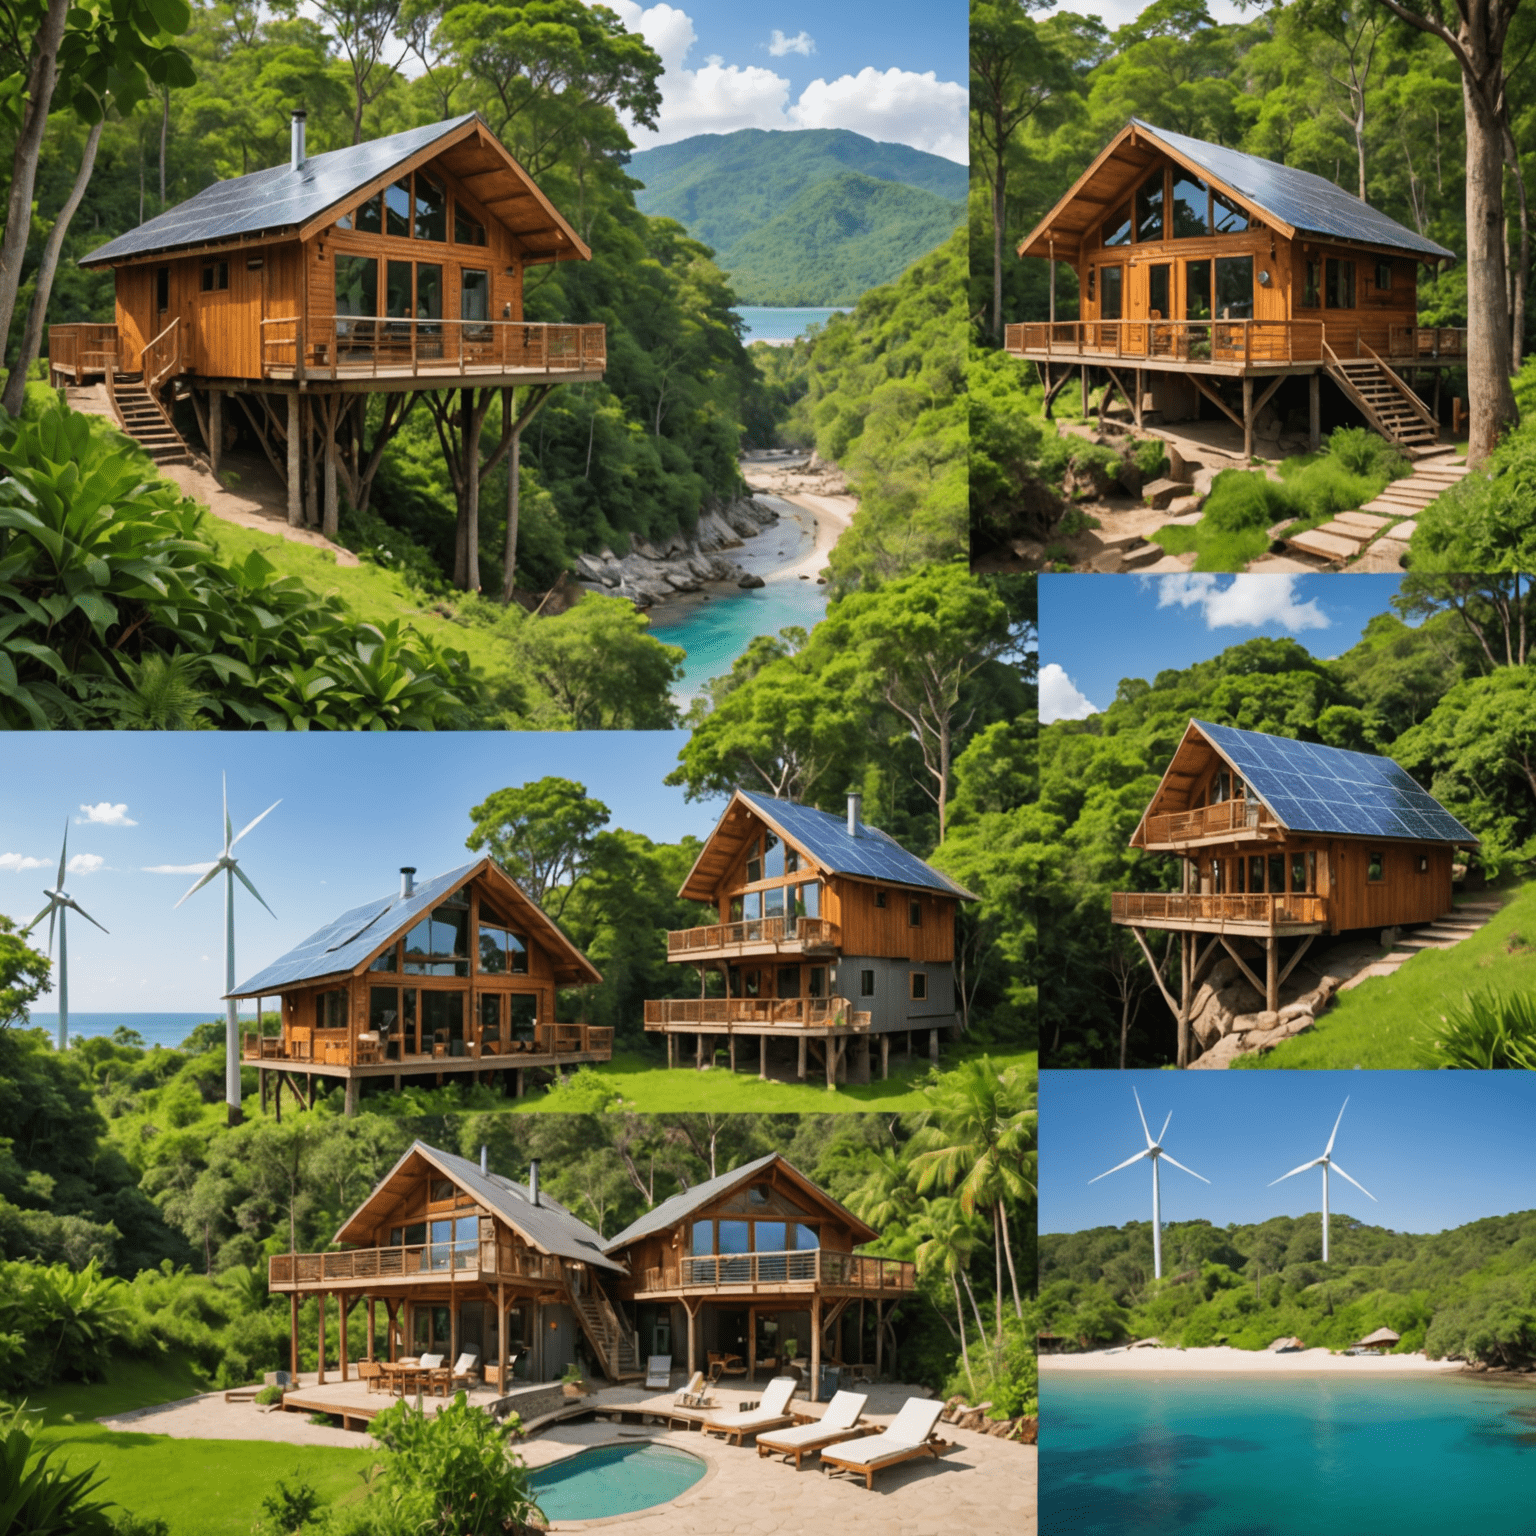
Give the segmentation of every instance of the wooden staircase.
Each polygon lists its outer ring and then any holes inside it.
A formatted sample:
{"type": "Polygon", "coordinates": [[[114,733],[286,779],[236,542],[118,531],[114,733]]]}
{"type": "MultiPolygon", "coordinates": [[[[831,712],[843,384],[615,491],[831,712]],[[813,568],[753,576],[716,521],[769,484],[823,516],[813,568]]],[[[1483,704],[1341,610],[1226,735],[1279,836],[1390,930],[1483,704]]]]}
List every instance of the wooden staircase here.
{"type": "Polygon", "coordinates": [[[146,385],[142,376],[125,376],[108,369],[107,389],[117,421],[125,433],[135,439],[156,464],[191,463],[194,458],[192,451],[175,427],[166,412],[146,385]]]}
{"type": "Polygon", "coordinates": [[[1329,347],[1327,368],[1330,376],[1381,435],[1411,453],[1431,450],[1439,446],[1439,427],[1428,409],[1401,377],[1372,353],[1366,360],[1340,360],[1329,347]]]}
{"type": "Polygon", "coordinates": [[[637,1336],[623,1325],[604,1292],[587,1290],[573,1299],[573,1306],[582,1327],[606,1376],[613,1382],[643,1377],[645,1373],[640,1363],[637,1336]]]}

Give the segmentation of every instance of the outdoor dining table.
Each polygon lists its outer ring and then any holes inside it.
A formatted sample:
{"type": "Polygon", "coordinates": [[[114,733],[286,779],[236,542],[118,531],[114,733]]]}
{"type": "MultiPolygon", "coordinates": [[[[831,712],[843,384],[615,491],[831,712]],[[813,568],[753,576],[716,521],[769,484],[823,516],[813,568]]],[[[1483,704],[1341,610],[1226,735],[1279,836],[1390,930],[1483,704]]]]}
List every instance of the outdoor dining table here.
{"type": "Polygon", "coordinates": [[[427,1367],[414,1362],[397,1361],[393,1362],[379,1362],[386,1383],[395,1395],[403,1396],[415,1385],[427,1390],[445,1389],[450,1372],[445,1367],[427,1367]]]}

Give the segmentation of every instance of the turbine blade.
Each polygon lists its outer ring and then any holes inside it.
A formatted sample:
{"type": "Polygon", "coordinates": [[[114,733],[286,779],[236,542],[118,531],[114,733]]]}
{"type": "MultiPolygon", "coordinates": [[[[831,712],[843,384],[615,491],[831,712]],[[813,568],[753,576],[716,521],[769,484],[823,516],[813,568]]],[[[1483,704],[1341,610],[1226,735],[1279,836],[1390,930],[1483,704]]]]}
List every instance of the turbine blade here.
{"type": "Polygon", "coordinates": [[[175,905],[174,910],[184,903],[187,899],[214,879],[219,871],[220,865],[216,862],[202,875],[175,905]]]}
{"type": "Polygon", "coordinates": [[[1375,1202],[1376,1198],[1346,1172],[1335,1162],[1331,1163],[1332,1171],[1343,1177],[1375,1202]]]}
{"type": "Polygon", "coordinates": [[[1324,1153],[1325,1158],[1331,1154],[1342,1117],[1344,1112],[1347,1107],[1348,1097],[1346,1097],[1324,1153]]]}
{"type": "Polygon", "coordinates": [[[24,937],[32,932],[43,919],[51,914],[54,908],[53,900],[50,898],[49,904],[36,915],[21,931],[21,936],[24,937]]]}
{"type": "Polygon", "coordinates": [[[1142,1150],[1104,1173],[1089,1181],[1090,1184],[1108,1176],[1114,1172],[1119,1171],[1148,1156],[1148,1150],[1142,1150]]]}
{"type": "Polygon", "coordinates": [[[66,817],[58,875],[56,882],[55,889],[62,889],[66,872],[67,854],[68,821],[66,817]]]}
{"type": "Polygon", "coordinates": [[[66,903],[70,908],[105,933],[110,932],[80,907],[75,901],[71,899],[66,903]]]}
{"type": "Polygon", "coordinates": [[[49,927],[48,952],[51,957],[53,947],[56,922],[58,917],[59,905],[56,900],[51,903],[49,911],[49,927]]]}
{"type": "Polygon", "coordinates": [[[1209,1185],[1211,1181],[1198,1174],[1180,1163],[1165,1152],[1162,1155],[1162,1160],[1209,1185]]]}
{"type": "Polygon", "coordinates": [[[280,799],[265,810],[236,835],[230,845],[231,848],[236,844],[276,807],[282,803],[280,799]]]}
{"type": "Polygon", "coordinates": [[[1146,1140],[1149,1149],[1154,1145],[1139,1098],[1139,1093],[1133,1088],[1133,1093],[1146,1140]]]}
{"type": "Polygon", "coordinates": [[[1161,1145],[1166,1136],[1166,1132],[1171,1121],[1172,1115],[1171,1110],[1166,1118],[1158,1139],[1158,1144],[1161,1145]]]}
{"type": "Polygon", "coordinates": [[[224,850],[226,856],[231,850],[231,823],[228,810],[227,781],[227,771],[221,775],[223,790],[224,850]]]}
{"type": "Polygon", "coordinates": [[[275,914],[258,892],[252,883],[236,863],[232,862],[229,866],[233,873],[267,911],[275,918],[275,914]]]}
{"type": "Polygon", "coordinates": [[[1271,1183],[1268,1187],[1272,1187],[1282,1181],[1317,1166],[1322,1163],[1323,1159],[1319,1158],[1304,1164],[1292,1170],[1271,1183]]]}

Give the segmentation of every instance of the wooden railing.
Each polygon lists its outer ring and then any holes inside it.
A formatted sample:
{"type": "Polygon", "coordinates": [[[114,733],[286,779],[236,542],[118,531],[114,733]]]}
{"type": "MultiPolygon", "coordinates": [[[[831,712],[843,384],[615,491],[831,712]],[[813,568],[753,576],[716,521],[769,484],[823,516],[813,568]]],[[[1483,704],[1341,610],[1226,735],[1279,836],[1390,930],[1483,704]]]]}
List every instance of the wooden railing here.
{"type": "Polygon", "coordinates": [[[1254,894],[1116,893],[1112,895],[1111,920],[1117,923],[1155,925],[1160,922],[1193,923],[1229,923],[1270,928],[1288,925],[1327,924],[1328,901],[1322,896],[1298,893],[1254,894]]]}
{"type": "Polygon", "coordinates": [[[1236,798],[1188,811],[1147,817],[1145,839],[1148,845],[1172,844],[1238,830],[1278,829],[1278,824],[1270,811],[1260,803],[1236,798]]]}
{"type": "Polygon", "coordinates": [[[799,949],[836,948],[839,943],[839,926],[824,918],[779,916],[704,926],[668,932],[668,956],[760,944],[794,946],[799,949]]]}
{"type": "Polygon", "coordinates": [[[144,387],[152,395],[164,379],[180,370],[180,349],[179,316],[177,316],[155,337],[140,350],[139,367],[144,387]]]}
{"type": "Polygon", "coordinates": [[[424,1067],[449,1061],[514,1062],[522,1055],[553,1056],[582,1053],[612,1055],[614,1027],[577,1024],[536,1024],[533,1040],[470,1040],[462,1042],[462,1054],[453,1056],[449,1045],[422,1051],[390,1053],[389,1042],[378,1039],[371,1031],[356,1035],[344,1029],[324,1030],[292,1025],[280,1036],[259,1036],[249,1031],[243,1035],[242,1060],[254,1062],[283,1062],[332,1065],[374,1065],[387,1062],[403,1067],[424,1067]]]}
{"type": "Polygon", "coordinates": [[[386,319],[341,316],[305,322],[296,316],[262,320],[262,374],[302,378],[405,377],[517,372],[598,372],[606,367],[606,328],[600,324],[577,325],[500,320],[386,319]]]}
{"type": "Polygon", "coordinates": [[[1396,360],[1459,358],[1466,356],[1465,330],[1397,325],[1367,318],[1357,321],[1309,319],[1275,320],[1144,320],[1029,322],[1005,327],[1005,350],[1015,355],[1041,359],[1156,360],[1217,363],[1230,365],[1324,362],[1326,345],[1340,358],[1369,359],[1378,355],[1396,360]]]}
{"type": "Polygon", "coordinates": [[[787,1284],[814,1284],[825,1288],[909,1292],[915,1288],[915,1265],[909,1262],[864,1256],[824,1249],[781,1252],[683,1257],[677,1264],[644,1271],[639,1291],[713,1289],[743,1286],[769,1287],[787,1284]]]}
{"type": "Polygon", "coordinates": [[[522,1247],[487,1239],[310,1253],[272,1255],[269,1261],[269,1286],[280,1289],[337,1282],[445,1277],[451,1273],[457,1278],[492,1275],[499,1279],[563,1280],[563,1270],[559,1258],[522,1247]]]}
{"type": "Polygon", "coordinates": [[[814,1025],[848,1026],[856,1029],[869,1027],[869,1014],[855,1013],[848,998],[835,997],[789,999],[718,998],[647,1000],[645,1004],[645,1028],[658,1029],[670,1024],[773,1025],[797,1026],[814,1025]]]}
{"type": "Polygon", "coordinates": [[[83,383],[87,376],[105,373],[109,361],[116,363],[118,347],[117,328],[115,324],[72,323],[50,326],[48,336],[48,365],[51,373],[70,374],[77,385],[83,383]]]}

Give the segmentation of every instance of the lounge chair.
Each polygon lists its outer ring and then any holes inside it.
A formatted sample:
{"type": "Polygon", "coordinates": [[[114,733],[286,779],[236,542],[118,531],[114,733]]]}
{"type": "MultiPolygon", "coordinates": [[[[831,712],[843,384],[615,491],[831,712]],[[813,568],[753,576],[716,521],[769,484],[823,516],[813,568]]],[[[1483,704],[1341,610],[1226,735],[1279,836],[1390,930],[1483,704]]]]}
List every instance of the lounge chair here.
{"type": "Polygon", "coordinates": [[[747,1375],[747,1367],[741,1356],[732,1354],[723,1354],[711,1352],[708,1355],[709,1379],[711,1384],[717,1383],[724,1375],[747,1375]]]}
{"type": "Polygon", "coordinates": [[[671,1355],[655,1355],[648,1358],[645,1387],[650,1390],[667,1390],[671,1385],[672,1359],[671,1355]]]}
{"type": "Polygon", "coordinates": [[[942,1400],[910,1398],[885,1431],[840,1448],[821,1452],[821,1469],[846,1471],[865,1477],[866,1489],[872,1489],[874,1472],[920,1456],[937,1456],[948,1446],[932,1438],[944,1406],[942,1400]]]}
{"type": "Polygon", "coordinates": [[[790,1377],[775,1377],[769,1382],[759,1406],[724,1417],[705,1417],[699,1427],[707,1434],[720,1434],[728,1443],[743,1444],[745,1435],[787,1427],[793,1423],[793,1417],[787,1410],[799,1384],[790,1377]]]}
{"type": "Polygon", "coordinates": [[[460,1385],[471,1386],[477,1383],[481,1378],[479,1350],[472,1349],[462,1352],[451,1371],[450,1388],[460,1385]]]}
{"type": "Polygon", "coordinates": [[[759,1433],[755,1439],[759,1456],[782,1455],[792,1458],[798,1472],[803,1456],[819,1452],[831,1445],[863,1436],[870,1431],[859,1423],[867,1399],[866,1395],[840,1391],[835,1394],[821,1418],[786,1429],[759,1433]]]}
{"type": "Polygon", "coordinates": [[[707,1406],[708,1400],[704,1384],[704,1373],[696,1370],[687,1384],[674,1398],[674,1405],[698,1408],[707,1406]]]}

